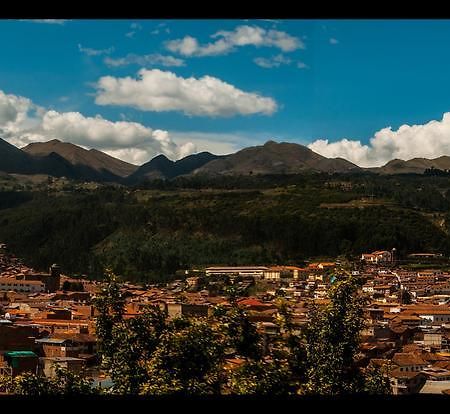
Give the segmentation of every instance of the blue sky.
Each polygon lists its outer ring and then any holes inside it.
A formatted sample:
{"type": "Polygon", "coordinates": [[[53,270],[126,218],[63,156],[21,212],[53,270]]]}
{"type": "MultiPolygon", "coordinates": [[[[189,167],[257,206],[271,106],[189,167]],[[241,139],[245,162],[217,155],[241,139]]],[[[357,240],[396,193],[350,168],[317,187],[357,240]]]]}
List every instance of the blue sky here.
{"type": "Polygon", "coordinates": [[[35,114],[33,128],[17,127],[17,119],[2,128],[6,138],[17,145],[41,138],[50,138],[63,130],[59,138],[90,147],[97,147],[129,161],[140,163],[161,151],[174,158],[191,152],[205,149],[218,153],[230,152],[249,145],[257,145],[271,139],[302,143],[327,156],[344,156],[355,162],[374,165],[395,157],[450,155],[450,143],[447,138],[445,113],[450,110],[450,21],[446,20],[172,20],[73,20],[61,22],[42,22],[3,20],[0,24],[0,90],[7,96],[27,98],[42,111],[56,111],[60,118],[53,117],[54,125],[43,127],[35,114]],[[160,107],[160,94],[150,103],[145,103],[156,79],[151,72],[145,83],[139,81],[139,70],[157,70],[175,75],[174,90],[164,92],[172,99],[183,81],[190,78],[201,79],[206,76],[215,78],[248,96],[248,102],[236,94],[236,102],[217,103],[212,95],[219,85],[213,86],[203,104],[210,102],[215,109],[209,112],[196,101],[196,92],[202,83],[193,85],[189,96],[176,96],[176,101],[160,107]],[[166,132],[164,137],[136,133],[140,137],[108,144],[110,132],[97,141],[94,122],[86,122],[87,138],[80,138],[81,130],[73,134],[62,122],[75,122],[62,114],[81,113],[84,119],[98,116],[112,122],[138,123],[147,128],[166,132]],[[107,92],[98,88],[99,79],[110,76],[121,84],[100,104],[97,97],[107,92]],[[167,42],[183,40],[187,35],[197,41],[197,52],[184,53],[181,47],[168,47],[167,42]],[[259,32],[260,37],[256,42],[236,36],[242,26],[259,32]],[[207,43],[212,44],[221,39],[226,41],[225,50],[200,52],[207,43]],[[137,62],[119,66],[104,61],[109,58],[114,62],[131,54],[137,62]],[[134,89],[119,97],[127,77],[134,81],[134,89]],[[160,56],[173,59],[177,64],[163,64],[160,56]],[[404,124],[408,126],[402,135],[397,130],[404,124]],[[138,59],[151,54],[154,61],[138,59]],[[146,140],[159,139],[159,145],[146,140]],[[422,150],[427,146],[433,147],[431,152],[422,150]],[[180,148],[190,141],[193,145],[180,148]]]}

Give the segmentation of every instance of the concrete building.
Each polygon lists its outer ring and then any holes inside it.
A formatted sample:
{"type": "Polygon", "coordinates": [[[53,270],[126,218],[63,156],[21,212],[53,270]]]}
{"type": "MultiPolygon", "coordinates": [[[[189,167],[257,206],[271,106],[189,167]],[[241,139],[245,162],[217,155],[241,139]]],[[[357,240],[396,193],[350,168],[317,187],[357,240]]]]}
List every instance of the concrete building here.
{"type": "Polygon", "coordinates": [[[30,293],[39,293],[45,291],[45,285],[42,281],[28,280],[19,280],[15,278],[7,277],[0,277],[0,290],[5,291],[25,292],[30,293]]]}
{"type": "Polygon", "coordinates": [[[209,267],[205,269],[206,276],[220,275],[237,276],[250,276],[254,277],[263,278],[265,272],[269,270],[269,268],[264,266],[225,266],[223,267],[209,267]]]}

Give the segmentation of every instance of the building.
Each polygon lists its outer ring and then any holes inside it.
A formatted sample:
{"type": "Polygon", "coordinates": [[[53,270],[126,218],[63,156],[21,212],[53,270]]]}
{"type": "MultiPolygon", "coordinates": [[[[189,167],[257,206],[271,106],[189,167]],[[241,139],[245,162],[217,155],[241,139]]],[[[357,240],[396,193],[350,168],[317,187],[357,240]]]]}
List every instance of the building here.
{"type": "Polygon", "coordinates": [[[39,330],[33,326],[27,325],[19,325],[7,320],[0,320],[0,351],[7,351],[14,350],[18,351],[33,350],[35,339],[39,337],[39,330]]]}
{"type": "Polygon", "coordinates": [[[60,334],[55,334],[50,337],[35,340],[36,344],[42,347],[42,355],[46,357],[73,357],[77,358],[81,355],[92,355],[96,353],[96,338],[88,334],[82,334],[58,333],[60,334]]]}
{"type": "Polygon", "coordinates": [[[39,293],[45,291],[45,285],[42,281],[28,280],[19,280],[15,278],[9,277],[0,277],[0,290],[7,291],[23,292],[32,293],[39,293]]]}
{"type": "Polygon", "coordinates": [[[220,275],[237,276],[248,276],[260,278],[264,278],[264,272],[269,270],[269,268],[264,266],[225,266],[223,267],[209,267],[205,269],[206,276],[220,275]]]}
{"type": "Polygon", "coordinates": [[[41,372],[47,377],[51,378],[56,376],[56,367],[60,367],[69,371],[76,374],[80,373],[84,369],[86,364],[84,359],[73,357],[46,357],[40,359],[39,363],[41,372]]]}
{"type": "Polygon", "coordinates": [[[10,368],[12,376],[16,376],[26,372],[37,373],[38,371],[38,366],[39,358],[34,352],[30,351],[8,351],[0,355],[0,366],[7,366],[10,368]]]}
{"type": "Polygon", "coordinates": [[[55,292],[60,289],[61,271],[60,266],[54,263],[50,268],[48,273],[41,273],[43,274],[37,273],[25,274],[22,276],[23,280],[34,281],[40,281],[44,284],[46,292],[55,292]]]}
{"type": "Polygon", "coordinates": [[[394,259],[394,255],[393,252],[387,251],[375,251],[371,253],[366,253],[362,254],[361,259],[362,260],[368,263],[381,264],[385,264],[392,263],[394,259]]]}
{"type": "Polygon", "coordinates": [[[167,302],[166,307],[168,314],[170,318],[183,317],[181,316],[190,317],[207,317],[210,306],[207,304],[195,304],[179,303],[175,303],[167,302]]]}
{"type": "Polygon", "coordinates": [[[301,272],[306,270],[295,266],[271,266],[268,270],[264,271],[263,275],[264,279],[273,280],[278,280],[281,278],[288,278],[299,279],[301,272]]]}

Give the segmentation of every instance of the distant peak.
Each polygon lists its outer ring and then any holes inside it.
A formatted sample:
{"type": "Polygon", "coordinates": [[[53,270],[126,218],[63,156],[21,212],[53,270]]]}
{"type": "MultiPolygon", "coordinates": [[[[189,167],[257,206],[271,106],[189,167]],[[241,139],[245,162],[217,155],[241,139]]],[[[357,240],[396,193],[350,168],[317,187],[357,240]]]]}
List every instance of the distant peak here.
{"type": "Polygon", "coordinates": [[[57,144],[61,143],[61,141],[57,139],[54,139],[47,142],[49,144],[57,144]]]}
{"type": "Polygon", "coordinates": [[[166,155],[162,154],[160,154],[156,156],[152,159],[155,160],[164,159],[169,160],[169,159],[166,155]]]}
{"type": "Polygon", "coordinates": [[[266,146],[274,145],[278,144],[276,141],[272,140],[269,140],[263,145],[266,146]]]}

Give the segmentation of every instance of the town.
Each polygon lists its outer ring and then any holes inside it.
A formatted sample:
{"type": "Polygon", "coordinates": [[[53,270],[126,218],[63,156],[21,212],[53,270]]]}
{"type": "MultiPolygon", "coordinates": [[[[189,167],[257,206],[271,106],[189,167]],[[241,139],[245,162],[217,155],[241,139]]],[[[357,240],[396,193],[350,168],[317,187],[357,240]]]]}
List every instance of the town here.
{"type": "MultiPolygon", "coordinates": [[[[450,394],[450,272],[440,270],[444,258],[441,254],[411,253],[406,260],[398,260],[395,249],[365,253],[351,264],[353,275],[362,281],[361,295],[367,300],[364,310],[365,326],[362,332],[357,364],[361,366],[388,367],[386,371],[394,395],[409,394],[450,394]]],[[[48,273],[36,272],[12,254],[4,243],[0,245],[0,375],[15,377],[29,371],[49,378],[55,376],[55,367],[63,367],[71,372],[88,374],[101,388],[111,386],[111,379],[100,369],[95,328],[97,312],[93,300],[99,292],[103,282],[67,277],[56,263],[51,266],[48,273]]],[[[343,265],[337,260],[333,262],[311,262],[304,267],[290,266],[217,266],[185,270],[183,277],[162,285],[142,285],[123,282],[122,295],[125,299],[125,318],[135,318],[148,305],[157,305],[167,313],[169,317],[201,318],[210,314],[215,305],[227,305],[228,299],[223,289],[231,283],[239,287],[241,294],[237,301],[238,306],[246,310],[260,333],[270,342],[270,337],[280,331],[276,298],[282,298],[292,310],[294,329],[300,332],[308,324],[310,306],[327,304],[327,291],[335,280],[335,271],[343,265]]],[[[239,366],[243,361],[238,355],[230,355],[226,362],[228,369],[239,366]]]]}

